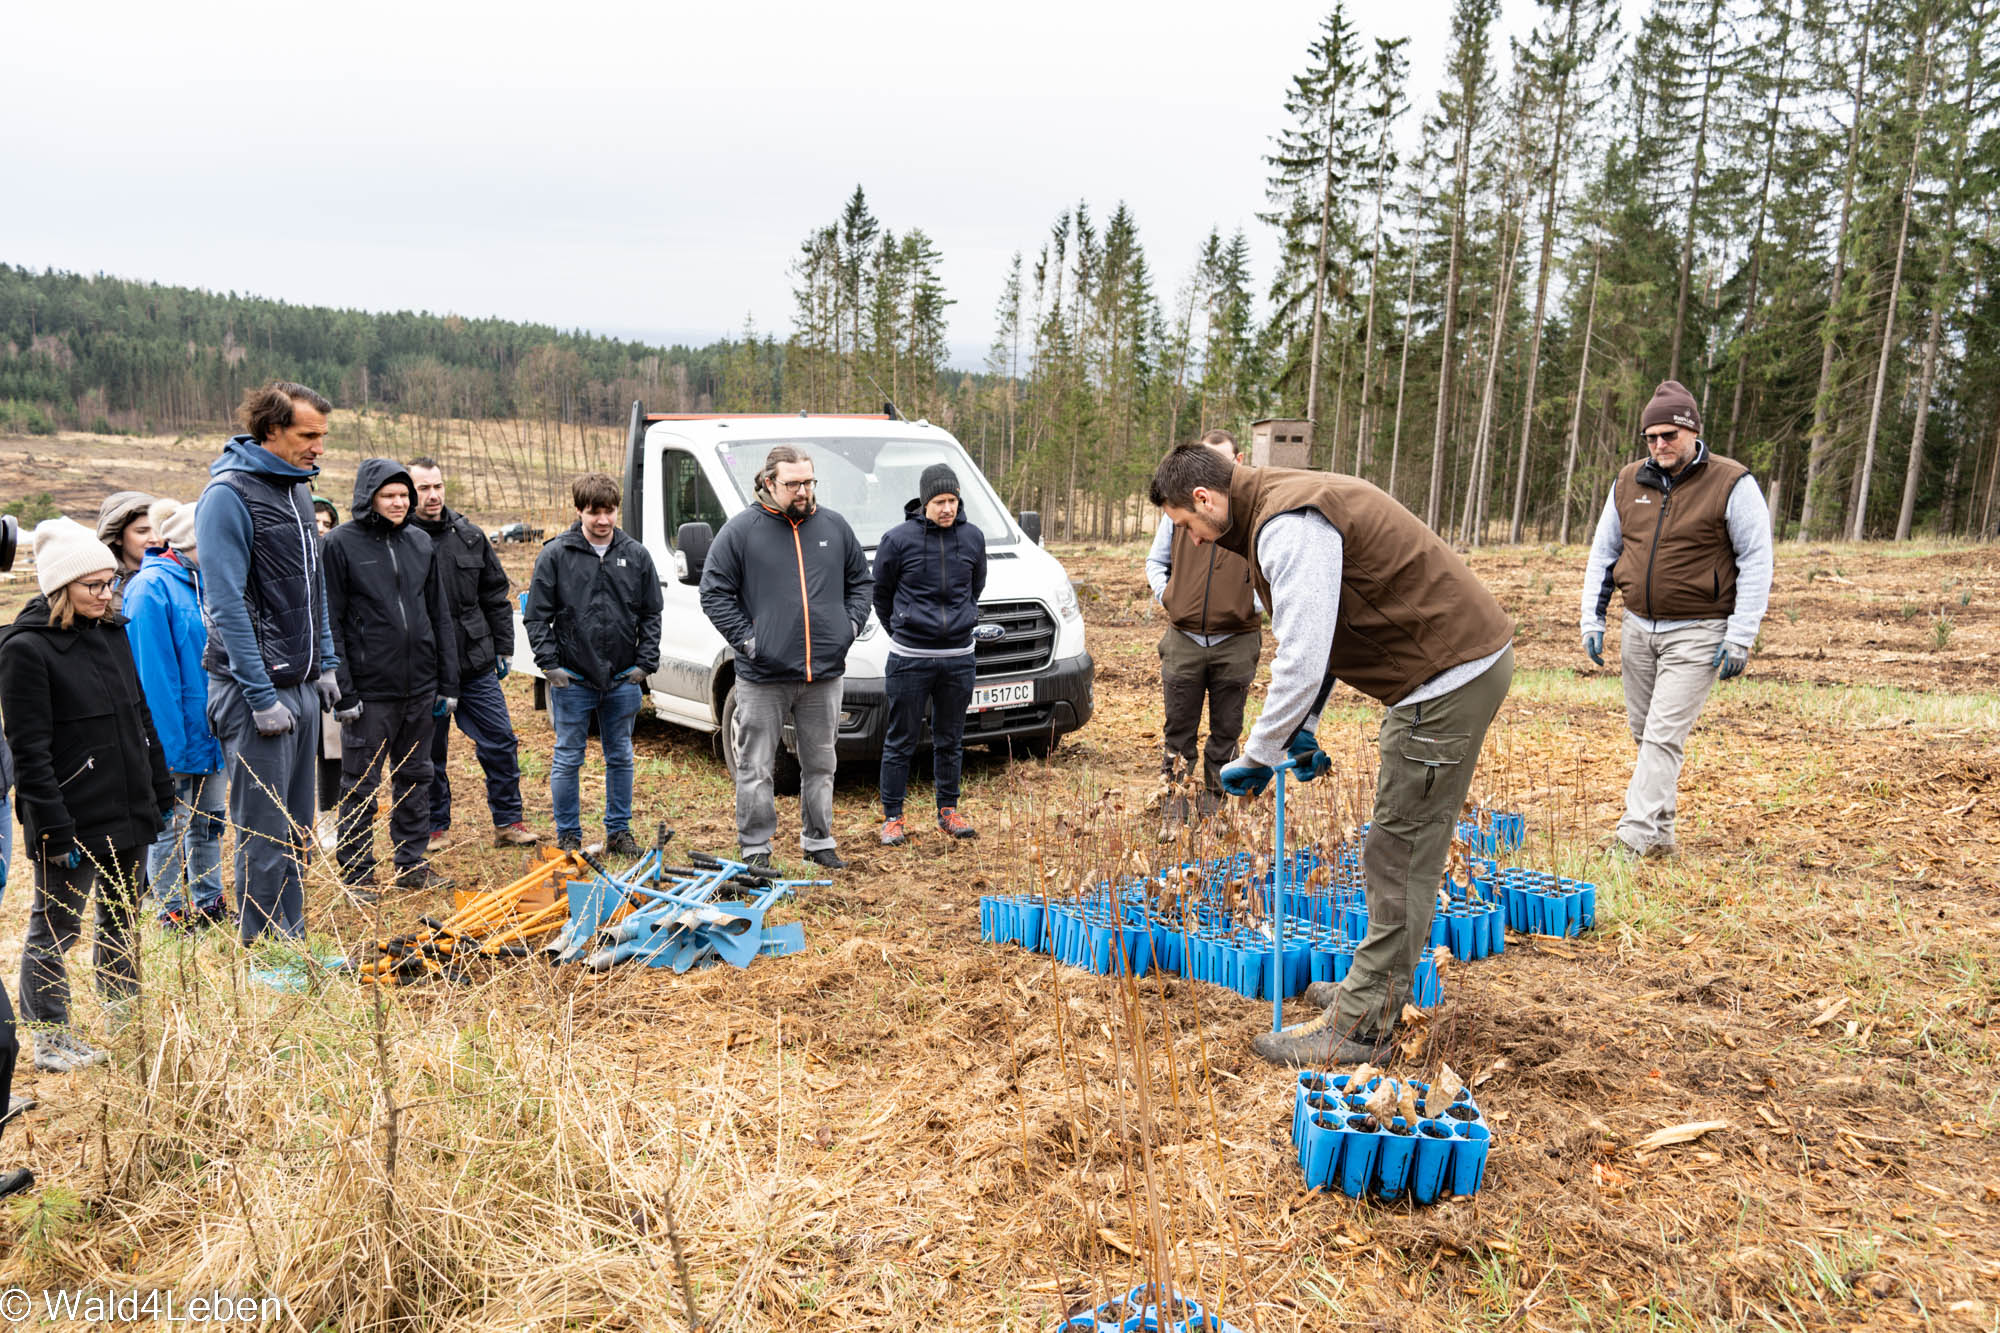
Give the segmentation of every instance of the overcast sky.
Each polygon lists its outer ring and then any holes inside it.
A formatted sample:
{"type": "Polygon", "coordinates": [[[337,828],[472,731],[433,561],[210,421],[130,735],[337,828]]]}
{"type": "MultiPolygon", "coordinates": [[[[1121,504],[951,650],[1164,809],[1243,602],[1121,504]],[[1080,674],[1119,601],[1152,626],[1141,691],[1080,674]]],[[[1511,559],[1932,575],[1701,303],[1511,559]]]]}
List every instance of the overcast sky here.
{"type": "MultiPolygon", "coordinates": [[[[1131,207],[1168,303],[1210,227],[1247,230],[1265,282],[1273,245],[1258,222],[1269,137],[1282,125],[1282,97],[1325,10],[1309,0],[1142,6],[1093,0],[1019,0],[993,6],[917,3],[377,4],[286,7],[193,0],[157,6],[32,3],[10,5],[0,46],[0,262],[126,276],[326,305],[494,315],[651,340],[706,341],[753,318],[761,331],[790,331],[790,263],[809,228],[832,219],[857,182],[887,228],[925,227],[943,254],[954,360],[974,365],[984,352],[1009,255],[1033,255],[1059,210],[1083,198],[1101,219],[1122,199],[1131,207]]],[[[1411,36],[1412,102],[1431,110],[1448,35],[1448,0],[1350,6],[1366,34],[1411,36]]],[[[1509,0],[1504,27],[1522,34],[1534,20],[1528,0],[1509,0]]]]}

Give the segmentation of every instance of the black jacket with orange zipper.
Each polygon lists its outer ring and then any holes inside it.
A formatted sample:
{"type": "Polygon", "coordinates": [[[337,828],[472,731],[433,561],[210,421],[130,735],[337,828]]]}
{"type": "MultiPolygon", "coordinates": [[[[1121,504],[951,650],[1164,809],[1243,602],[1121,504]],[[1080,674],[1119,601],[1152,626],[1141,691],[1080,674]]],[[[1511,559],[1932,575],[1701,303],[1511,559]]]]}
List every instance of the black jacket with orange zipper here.
{"type": "Polygon", "coordinates": [[[704,613],[735,652],[737,679],[755,683],[828,680],[843,675],[847,650],[868,620],[873,584],[866,553],[844,517],[821,506],[799,521],[761,502],[736,513],[716,536],[702,571],[699,596],[704,613]]]}

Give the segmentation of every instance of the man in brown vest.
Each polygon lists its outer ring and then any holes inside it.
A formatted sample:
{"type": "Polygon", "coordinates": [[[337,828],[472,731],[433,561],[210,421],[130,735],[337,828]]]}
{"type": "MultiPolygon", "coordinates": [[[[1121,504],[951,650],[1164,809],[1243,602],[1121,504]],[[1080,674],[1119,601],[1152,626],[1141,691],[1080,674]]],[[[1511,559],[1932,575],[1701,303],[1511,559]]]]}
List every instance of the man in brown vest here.
{"type": "Polygon", "coordinates": [[[1306,781],[1330,767],[1314,736],[1318,717],[1335,677],[1388,706],[1379,737],[1380,766],[1372,822],[1363,855],[1371,924],[1344,982],[1315,984],[1306,997],[1326,1007],[1320,1019],[1255,1038],[1257,1053],[1274,1062],[1320,1066],[1377,1061],[1385,1056],[1429,934],[1444,862],[1483,739],[1511,683],[1513,625],[1501,606],[1450,548],[1391,497],[1365,481],[1340,474],[1233,466],[1201,446],[1182,446],[1167,457],[1153,478],[1149,497],[1199,545],[1212,542],[1249,560],[1254,584],[1272,615],[1277,644],[1265,706],[1239,760],[1224,768],[1221,784],[1229,794],[1259,795],[1286,758],[1306,781]]]}
{"type": "MultiPolygon", "coordinates": [[[[1187,530],[1163,515],[1146,563],[1147,579],[1170,624],[1159,643],[1164,711],[1163,775],[1175,783],[1193,770],[1204,699],[1208,707],[1210,732],[1203,754],[1204,789],[1198,807],[1200,816],[1211,814],[1221,798],[1220,771],[1236,754],[1245,703],[1254,680],[1261,649],[1262,622],[1247,560],[1212,544],[1199,549],[1187,530]]],[[[1205,434],[1200,442],[1233,463],[1239,451],[1234,434],[1218,429],[1205,434]]],[[[1184,796],[1172,796],[1165,816],[1168,835],[1188,816],[1184,796]]]]}
{"type": "Polygon", "coordinates": [[[1617,475],[1597,526],[1583,587],[1581,621],[1584,651],[1601,667],[1606,612],[1614,585],[1624,601],[1620,659],[1630,732],[1639,748],[1614,846],[1622,855],[1658,858],[1676,854],[1676,790],[1685,742],[1714,682],[1742,674],[1767,606],[1772,570],[1771,520],[1761,491],[1743,464],[1711,454],[1700,438],[1699,410],[1690,392],[1671,379],[1660,384],[1642,414],[1642,435],[1650,457],[1630,463],[1617,475]]]}

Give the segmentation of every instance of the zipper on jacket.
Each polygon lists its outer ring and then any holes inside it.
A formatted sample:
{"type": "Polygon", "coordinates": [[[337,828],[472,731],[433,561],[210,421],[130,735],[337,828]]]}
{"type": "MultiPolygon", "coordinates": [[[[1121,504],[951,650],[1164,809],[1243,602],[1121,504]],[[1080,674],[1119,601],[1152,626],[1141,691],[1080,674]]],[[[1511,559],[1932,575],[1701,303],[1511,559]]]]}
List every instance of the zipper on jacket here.
{"type": "Polygon", "coordinates": [[[803,558],[802,543],[799,536],[799,524],[786,516],[791,525],[799,576],[799,583],[804,621],[805,659],[805,678],[808,683],[813,681],[810,609],[803,558]]]}
{"type": "Polygon", "coordinates": [[[392,566],[392,580],[395,586],[395,601],[405,637],[411,632],[400,582],[400,569],[397,557],[394,533],[392,531],[384,540],[392,566]]]}
{"type": "Polygon", "coordinates": [[[95,756],[91,756],[74,772],[68,777],[59,782],[59,788],[68,786],[82,776],[86,772],[94,768],[95,756]]]}
{"type": "MultiPolygon", "coordinates": [[[[1666,525],[1671,497],[1671,489],[1663,492],[1653,540],[1649,550],[1646,583],[1647,619],[1657,619],[1654,613],[1653,574],[1657,550],[1666,525]]],[[[1671,487],[1670,479],[1667,486],[1671,487]]]]}

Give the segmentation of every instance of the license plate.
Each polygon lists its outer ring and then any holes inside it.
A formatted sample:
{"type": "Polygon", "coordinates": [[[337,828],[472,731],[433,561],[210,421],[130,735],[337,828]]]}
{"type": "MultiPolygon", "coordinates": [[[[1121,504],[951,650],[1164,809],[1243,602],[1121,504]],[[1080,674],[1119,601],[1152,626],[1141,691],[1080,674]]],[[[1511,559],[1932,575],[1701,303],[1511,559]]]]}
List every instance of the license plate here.
{"type": "Polygon", "coordinates": [[[975,686],[967,711],[974,712],[1033,704],[1035,697],[1034,680],[1016,681],[975,686]]]}

